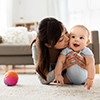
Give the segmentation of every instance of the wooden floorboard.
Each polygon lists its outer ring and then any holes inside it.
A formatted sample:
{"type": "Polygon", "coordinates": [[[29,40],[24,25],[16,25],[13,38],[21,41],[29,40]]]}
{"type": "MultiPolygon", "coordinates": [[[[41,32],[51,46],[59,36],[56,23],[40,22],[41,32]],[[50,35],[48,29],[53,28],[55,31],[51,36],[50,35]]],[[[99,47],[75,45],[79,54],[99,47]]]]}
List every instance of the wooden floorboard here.
{"type": "MultiPolygon", "coordinates": [[[[20,74],[36,74],[35,67],[33,65],[33,67],[28,65],[28,68],[26,64],[26,66],[23,65],[21,66],[18,65],[13,68],[9,68],[9,70],[13,70],[20,74]]],[[[6,72],[5,73],[5,68],[1,69],[0,70],[0,74],[5,74],[6,72]]],[[[4,65],[4,67],[5,67],[5,66],[4,65]]],[[[11,66],[10,65],[10,67],[11,67],[11,66]]]]}
{"type": "MultiPolygon", "coordinates": [[[[24,66],[24,65],[19,66],[21,65],[17,65],[13,68],[15,69],[10,69],[8,70],[13,70],[17,72],[17,73],[24,74],[36,74],[35,68],[33,64],[33,67],[32,65],[28,65],[24,66]]],[[[5,74],[5,69],[3,68],[2,70],[0,67],[0,74],[5,74]]],[[[100,63],[99,65],[99,75],[100,73],[100,63]]],[[[1,68],[1,64],[0,66],[1,68]]],[[[10,67],[11,67],[11,66],[10,65],[10,67]]]]}

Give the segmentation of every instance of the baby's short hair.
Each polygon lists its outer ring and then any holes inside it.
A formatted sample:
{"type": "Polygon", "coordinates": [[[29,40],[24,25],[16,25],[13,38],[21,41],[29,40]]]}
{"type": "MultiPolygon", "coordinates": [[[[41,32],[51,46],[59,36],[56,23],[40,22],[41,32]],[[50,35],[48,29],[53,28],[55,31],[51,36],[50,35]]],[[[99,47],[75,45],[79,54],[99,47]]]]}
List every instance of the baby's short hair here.
{"type": "Polygon", "coordinates": [[[88,33],[88,39],[90,35],[89,29],[88,31],[88,27],[87,29],[84,25],[76,25],[72,27],[71,30],[76,27],[80,27],[86,29],[86,30],[88,33]]]}

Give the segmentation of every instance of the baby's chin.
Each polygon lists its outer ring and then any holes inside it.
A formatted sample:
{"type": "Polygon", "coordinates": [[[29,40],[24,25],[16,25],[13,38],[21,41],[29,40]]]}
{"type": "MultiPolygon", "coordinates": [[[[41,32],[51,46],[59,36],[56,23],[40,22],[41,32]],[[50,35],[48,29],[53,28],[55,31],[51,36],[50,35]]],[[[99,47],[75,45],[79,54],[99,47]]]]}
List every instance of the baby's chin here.
{"type": "Polygon", "coordinates": [[[73,51],[78,53],[80,50],[77,48],[75,48],[71,47],[71,48],[73,51]]]}

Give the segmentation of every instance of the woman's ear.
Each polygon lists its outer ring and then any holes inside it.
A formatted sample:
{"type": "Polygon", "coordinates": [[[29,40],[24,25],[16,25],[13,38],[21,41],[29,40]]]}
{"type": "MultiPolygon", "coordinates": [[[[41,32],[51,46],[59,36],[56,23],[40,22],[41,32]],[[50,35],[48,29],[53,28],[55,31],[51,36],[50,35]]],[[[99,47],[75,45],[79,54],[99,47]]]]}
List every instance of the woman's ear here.
{"type": "Polygon", "coordinates": [[[46,43],[44,43],[45,46],[49,48],[53,47],[52,46],[46,43]]]}
{"type": "Polygon", "coordinates": [[[86,43],[86,46],[90,43],[90,39],[88,39],[86,43]]]}

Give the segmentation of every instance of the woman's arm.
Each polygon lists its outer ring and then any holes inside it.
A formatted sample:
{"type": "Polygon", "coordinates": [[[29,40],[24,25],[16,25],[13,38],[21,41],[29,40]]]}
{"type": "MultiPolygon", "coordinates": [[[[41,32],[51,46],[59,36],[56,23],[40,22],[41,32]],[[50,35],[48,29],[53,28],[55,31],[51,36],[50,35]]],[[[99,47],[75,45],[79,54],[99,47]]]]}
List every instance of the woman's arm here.
{"type": "MultiPolygon", "coordinates": [[[[38,73],[38,77],[39,79],[42,84],[48,84],[53,81],[55,77],[54,70],[53,70],[49,72],[47,76],[47,81],[45,81],[38,73]]],[[[37,50],[35,42],[32,46],[32,56],[34,64],[35,65],[36,65],[37,59],[37,50]]]]}

